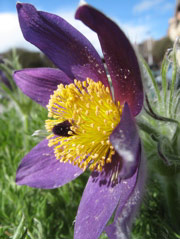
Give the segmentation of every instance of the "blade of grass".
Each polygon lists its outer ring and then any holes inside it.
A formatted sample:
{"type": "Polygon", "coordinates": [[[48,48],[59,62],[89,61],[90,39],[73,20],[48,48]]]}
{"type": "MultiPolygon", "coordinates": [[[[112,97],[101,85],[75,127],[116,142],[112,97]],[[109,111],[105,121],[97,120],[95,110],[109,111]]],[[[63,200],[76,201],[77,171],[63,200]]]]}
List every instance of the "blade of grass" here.
{"type": "Polygon", "coordinates": [[[169,116],[172,117],[172,113],[173,99],[175,87],[177,72],[177,65],[176,54],[175,50],[176,52],[176,46],[174,46],[173,53],[173,65],[172,80],[170,90],[169,106],[169,116]]]}
{"type": "Polygon", "coordinates": [[[23,230],[25,218],[24,215],[23,215],[19,224],[16,230],[12,239],[19,239],[21,234],[23,233],[24,235],[24,230],[23,230]]]}
{"type": "Polygon", "coordinates": [[[175,101],[176,101],[174,108],[174,111],[173,118],[176,119],[178,115],[178,110],[180,103],[180,88],[178,92],[177,90],[177,93],[175,97],[175,101]]]}
{"type": "Polygon", "coordinates": [[[168,88],[167,79],[167,72],[169,67],[169,63],[167,59],[167,54],[165,54],[162,64],[161,68],[162,84],[163,95],[164,101],[164,109],[166,109],[167,99],[167,86],[168,88]]]}
{"type": "Polygon", "coordinates": [[[141,57],[142,62],[151,80],[155,90],[156,94],[157,94],[158,102],[161,103],[161,98],[160,91],[154,76],[153,75],[151,70],[148,65],[146,61],[141,57]]]}

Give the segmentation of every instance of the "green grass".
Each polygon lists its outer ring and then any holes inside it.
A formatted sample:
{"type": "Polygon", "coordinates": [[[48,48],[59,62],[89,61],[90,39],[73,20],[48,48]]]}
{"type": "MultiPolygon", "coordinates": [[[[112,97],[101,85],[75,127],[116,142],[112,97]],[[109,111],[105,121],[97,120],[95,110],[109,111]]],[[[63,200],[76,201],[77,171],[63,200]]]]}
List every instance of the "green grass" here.
{"type": "MultiPolygon", "coordinates": [[[[15,178],[16,170],[21,159],[38,141],[38,139],[31,137],[32,134],[35,130],[44,128],[44,121],[46,117],[46,110],[34,103],[31,114],[29,118],[29,128],[28,132],[24,133],[23,125],[16,110],[12,107],[2,114],[1,113],[0,122],[0,173],[0,239],[15,238],[27,238],[38,239],[42,238],[46,239],[73,238],[73,223],[84,186],[87,180],[87,173],[70,183],[61,188],[52,190],[43,190],[30,188],[26,186],[17,186],[15,183],[15,178]],[[26,150],[23,143],[26,139],[28,143],[28,147],[26,150]]],[[[7,105],[7,101],[4,101],[0,104],[7,105]]]]}

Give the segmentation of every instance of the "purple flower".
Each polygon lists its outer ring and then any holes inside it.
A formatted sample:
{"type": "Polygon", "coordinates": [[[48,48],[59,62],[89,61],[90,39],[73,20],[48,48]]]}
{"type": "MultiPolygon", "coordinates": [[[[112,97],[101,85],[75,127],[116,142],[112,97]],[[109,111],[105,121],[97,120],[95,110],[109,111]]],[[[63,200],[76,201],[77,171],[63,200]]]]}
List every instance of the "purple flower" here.
{"type": "Polygon", "coordinates": [[[41,68],[20,70],[13,73],[16,83],[24,93],[43,106],[47,106],[49,114],[45,124],[47,129],[51,134],[34,148],[23,158],[17,171],[16,183],[20,185],[47,189],[59,187],[79,176],[87,167],[92,171],[82,197],[76,218],[74,239],[96,239],[105,230],[110,238],[128,238],[131,223],[139,201],[144,179],[144,169],[142,162],[141,144],[134,118],[141,110],[143,102],[143,91],[139,66],[134,50],[124,34],[114,22],[95,9],[85,4],[80,6],[77,10],[75,17],[80,20],[98,34],[109,76],[112,82],[114,93],[110,89],[107,76],[101,59],[91,43],[80,33],[59,16],[36,10],[32,5],[18,3],[17,7],[21,29],[26,40],[35,45],[50,58],[59,69],[41,68]],[[115,211],[113,223],[106,227],[107,223],[115,211]]]}

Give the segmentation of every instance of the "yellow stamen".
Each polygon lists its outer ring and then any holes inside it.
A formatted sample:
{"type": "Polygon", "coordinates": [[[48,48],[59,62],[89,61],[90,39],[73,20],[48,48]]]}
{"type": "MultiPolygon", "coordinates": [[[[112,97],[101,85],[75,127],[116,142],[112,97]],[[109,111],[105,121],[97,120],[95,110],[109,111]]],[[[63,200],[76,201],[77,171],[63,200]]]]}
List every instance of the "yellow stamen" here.
{"type": "Polygon", "coordinates": [[[51,135],[47,137],[49,141],[49,147],[54,146],[55,157],[62,162],[68,162],[78,166],[84,170],[88,167],[92,170],[102,171],[104,164],[112,162],[112,156],[116,152],[110,142],[109,137],[120,121],[123,106],[118,102],[115,104],[112,100],[109,88],[104,86],[101,82],[95,82],[87,77],[87,80],[82,82],[74,80],[74,84],[71,84],[64,86],[60,84],[57,89],[51,97],[48,105],[47,106],[49,112],[47,116],[51,119],[47,119],[45,125],[48,132],[51,132],[51,135]],[[56,136],[52,133],[54,126],[55,126],[68,120],[71,125],[67,132],[67,136],[56,136]]]}

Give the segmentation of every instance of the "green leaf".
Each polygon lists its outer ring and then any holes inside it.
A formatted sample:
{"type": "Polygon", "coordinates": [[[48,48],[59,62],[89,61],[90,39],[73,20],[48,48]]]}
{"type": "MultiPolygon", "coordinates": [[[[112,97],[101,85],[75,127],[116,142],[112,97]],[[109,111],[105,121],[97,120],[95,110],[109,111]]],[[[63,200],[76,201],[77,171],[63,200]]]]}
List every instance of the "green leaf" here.
{"type": "Polygon", "coordinates": [[[174,45],[173,52],[173,64],[172,79],[170,88],[170,92],[169,105],[169,114],[171,118],[172,116],[172,111],[173,101],[175,86],[177,75],[177,67],[176,52],[176,45],[174,45]]]}
{"type": "Polygon", "coordinates": [[[146,70],[151,80],[155,90],[159,103],[161,103],[161,98],[160,91],[154,76],[146,61],[141,57],[141,59],[142,63],[146,70]]]}
{"type": "Polygon", "coordinates": [[[167,73],[169,66],[170,63],[169,62],[167,58],[167,53],[166,53],[163,59],[162,65],[161,68],[162,84],[163,95],[164,101],[164,109],[166,109],[167,99],[167,90],[168,86],[167,77],[167,73]]]}
{"type": "Polygon", "coordinates": [[[23,215],[19,224],[16,230],[12,239],[20,239],[21,237],[20,238],[21,234],[24,234],[24,225],[25,219],[24,215],[23,215]]]}

